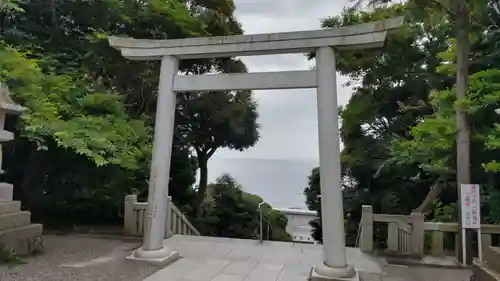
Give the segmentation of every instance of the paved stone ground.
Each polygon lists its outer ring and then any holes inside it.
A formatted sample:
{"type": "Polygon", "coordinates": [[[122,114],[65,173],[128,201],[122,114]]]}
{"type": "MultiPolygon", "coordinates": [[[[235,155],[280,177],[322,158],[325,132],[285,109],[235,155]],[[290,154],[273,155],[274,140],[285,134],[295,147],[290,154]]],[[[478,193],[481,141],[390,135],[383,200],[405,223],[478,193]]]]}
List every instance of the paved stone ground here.
{"type": "Polygon", "coordinates": [[[27,263],[10,268],[7,266],[0,266],[0,281],[140,281],[160,268],[150,266],[140,263],[125,260],[125,256],[129,254],[134,248],[138,247],[139,243],[120,240],[101,239],[91,238],[79,235],[67,235],[63,236],[49,235],[44,236],[45,249],[45,253],[29,258],[23,260],[27,263]]]}
{"type": "MultiPolygon", "coordinates": [[[[26,259],[27,263],[11,268],[0,265],[0,281],[179,281],[305,281],[313,265],[321,262],[322,250],[320,245],[268,242],[259,245],[258,241],[208,237],[175,236],[165,242],[168,246],[178,251],[183,258],[164,269],[146,265],[140,262],[124,260],[131,250],[139,246],[139,242],[128,242],[121,240],[100,239],[77,235],[58,236],[54,235],[45,235],[45,253],[26,259]]],[[[362,281],[468,281],[471,273],[467,270],[414,267],[387,265],[383,260],[364,255],[357,249],[347,249],[348,262],[361,271],[360,276],[362,281]]]]}
{"type": "MultiPolygon", "coordinates": [[[[278,242],[265,242],[261,245],[258,241],[235,239],[192,236],[175,236],[165,241],[168,247],[179,252],[182,259],[150,276],[144,281],[303,281],[307,280],[312,267],[322,261],[322,245],[278,242]]],[[[369,256],[363,254],[357,249],[348,248],[347,253],[348,261],[365,272],[382,274],[381,268],[376,260],[369,256]]]]}
{"type": "Polygon", "coordinates": [[[382,275],[374,274],[361,274],[361,281],[470,281],[471,271],[467,269],[431,268],[433,267],[414,267],[394,265],[384,265],[383,268],[384,273],[382,275]]]}
{"type": "MultiPolygon", "coordinates": [[[[179,252],[182,259],[150,276],[143,281],[296,281],[306,281],[312,267],[322,261],[322,245],[291,243],[269,242],[260,245],[257,241],[221,238],[186,236],[175,236],[165,242],[167,246],[179,252]]],[[[468,281],[471,273],[466,270],[395,266],[386,264],[383,259],[376,259],[362,253],[357,249],[347,248],[347,263],[354,265],[360,273],[361,280],[368,281],[468,281]]]]}

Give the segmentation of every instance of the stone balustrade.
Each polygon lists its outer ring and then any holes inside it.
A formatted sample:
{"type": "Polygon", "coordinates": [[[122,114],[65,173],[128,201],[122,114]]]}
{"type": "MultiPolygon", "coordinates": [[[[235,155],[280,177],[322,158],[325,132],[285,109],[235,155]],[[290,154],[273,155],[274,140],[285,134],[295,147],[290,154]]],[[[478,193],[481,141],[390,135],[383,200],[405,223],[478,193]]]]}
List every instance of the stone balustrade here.
{"type": "MultiPolygon", "coordinates": [[[[459,243],[458,236],[459,228],[458,223],[427,222],[424,222],[424,230],[431,233],[431,253],[433,256],[440,257],[445,256],[444,241],[446,234],[452,234],[455,238],[455,249],[458,249],[457,243],[459,243]]],[[[500,234],[500,225],[482,224],[481,227],[481,246],[483,249],[487,248],[492,245],[492,237],[500,234]]]]}
{"type": "MultiPolygon", "coordinates": [[[[383,223],[387,225],[387,236],[386,240],[387,248],[383,249],[390,253],[405,255],[421,256],[428,254],[437,257],[443,257],[446,255],[445,242],[445,237],[454,236],[455,248],[447,250],[455,251],[458,247],[459,240],[458,237],[459,228],[458,223],[428,222],[424,221],[424,216],[419,213],[413,213],[409,215],[374,214],[372,206],[362,206],[362,212],[360,242],[360,247],[363,252],[369,253],[374,251],[374,223],[383,223]],[[429,247],[425,248],[426,236],[429,240],[429,247]]],[[[484,249],[492,245],[492,236],[500,234],[500,225],[483,224],[482,227],[482,243],[481,247],[484,249]]]]}
{"type": "MultiPolygon", "coordinates": [[[[137,202],[137,195],[128,195],[125,197],[124,212],[124,234],[136,236],[143,235],[146,221],[147,221],[147,214],[148,202],[137,202]]],[[[192,225],[186,217],[175,205],[171,200],[171,197],[168,197],[167,209],[168,208],[165,234],[165,238],[168,238],[174,235],[190,235],[199,236],[200,234],[198,230],[192,225]]]]}

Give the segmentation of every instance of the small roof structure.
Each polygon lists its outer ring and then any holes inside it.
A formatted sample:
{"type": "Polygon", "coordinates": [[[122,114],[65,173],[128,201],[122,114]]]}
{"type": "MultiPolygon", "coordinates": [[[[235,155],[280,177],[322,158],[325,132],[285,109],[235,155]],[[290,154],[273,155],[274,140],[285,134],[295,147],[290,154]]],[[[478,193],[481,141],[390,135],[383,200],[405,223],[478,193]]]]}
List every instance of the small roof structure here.
{"type": "Polygon", "coordinates": [[[10,92],[8,88],[5,84],[0,82],[0,110],[4,110],[8,113],[17,114],[24,112],[27,108],[17,104],[10,98],[10,92]]]}

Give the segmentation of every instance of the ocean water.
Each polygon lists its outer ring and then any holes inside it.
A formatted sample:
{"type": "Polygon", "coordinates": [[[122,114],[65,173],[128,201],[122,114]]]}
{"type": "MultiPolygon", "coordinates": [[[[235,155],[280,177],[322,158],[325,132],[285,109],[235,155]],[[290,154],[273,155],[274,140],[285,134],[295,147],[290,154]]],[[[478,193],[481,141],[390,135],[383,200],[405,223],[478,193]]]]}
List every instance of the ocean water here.
{"type": "Polygon", "coordinates": [[[261,196],[265,201],[275,208],[306,208],[303,191],[307,184],[309,175],[312,169],[318,166],[318,161],[311,160],[281,159],[243,158],[225,158],[215,157],[208,162],[208,178],[209,182],[213,182],[218,177],[225,173],[231,174],[243,187],[246,192],[261,196]]]}

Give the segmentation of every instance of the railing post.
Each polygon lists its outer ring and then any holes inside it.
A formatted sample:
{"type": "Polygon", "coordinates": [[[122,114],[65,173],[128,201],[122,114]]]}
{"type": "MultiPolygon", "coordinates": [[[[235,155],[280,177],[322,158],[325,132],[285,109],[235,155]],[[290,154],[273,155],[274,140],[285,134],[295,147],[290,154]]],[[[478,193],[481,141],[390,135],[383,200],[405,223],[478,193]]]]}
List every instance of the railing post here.
{"type": "Polygon", "coordinates": [[[165,239],[167,239],[173,236],[172,227],[171,228],[172,222],[172,200],[171,196],[168,196],[167,203],[167,213],[165,227],[165,239]]]}
{"type": "Polygon", "coordinates": [[[439,231],[433,231],[432,234],[432,248],[431,250],[432,256],[437,257],[443,257],[445,256],[444,251],[444,237],[443,232],[439,231]]]}
{"type": "Polygon", "coordinates": [[[410,241],[412,255],[413,254],[421,256],[424,254],[424,215],[421,213],[412,213],[411,216],[412,227],[412,231],[410,241]]]}
{"type": "Polygon", "coordinates": [[[259,230],[259,235],[260,243],[263,243],[263,212],[262,207],[264,203],[264,201],[263,201],[259,203],[258,208],[260,213],[259,230]]]}
{"type": "Polygon", "coordinates": [[[482,247],[482,252],[484,256],[485,251],[488,247],[492,246],[492,239],[491,234],[483,233],[481,235],[481,244],[483,244],[478,246],[482,247]]]}
{"type": "Polygon", "coordinates": [[[361,244],[360,242],[361,247],[361,251],[364,253],[368,253],[373,251],[373,207],[368,205],[363,205],[362,208],[361,229],[361,244]]]}
{"type": "Polygon", "coordinates": [[[399,224],[397,223],[388,223],[388,227],[387,246],[389,251],[392,252],[397,252],[399,247],[398,248],[399,242],[399,224]]]}
{"type": "Polygon", "coordinates": [[[130,235],[136,235],[136,224],[137,220],[136,213],[134,209],[134,204],[137,203],[137,195],[126,195],[125,197],[124,208],[124,230],[125,234],[130,235]]]}

